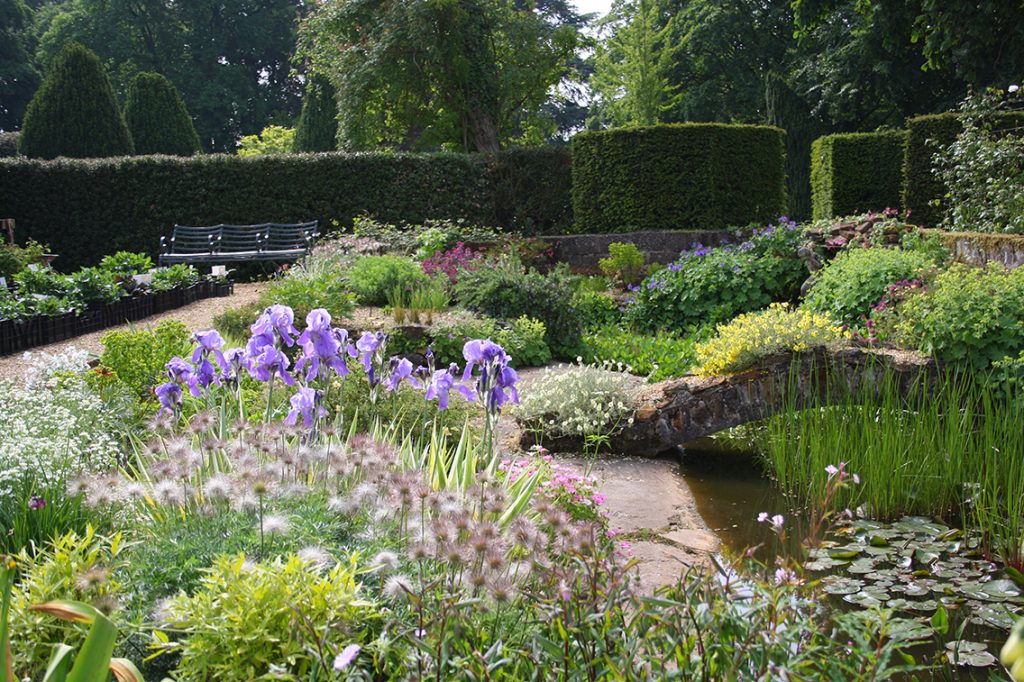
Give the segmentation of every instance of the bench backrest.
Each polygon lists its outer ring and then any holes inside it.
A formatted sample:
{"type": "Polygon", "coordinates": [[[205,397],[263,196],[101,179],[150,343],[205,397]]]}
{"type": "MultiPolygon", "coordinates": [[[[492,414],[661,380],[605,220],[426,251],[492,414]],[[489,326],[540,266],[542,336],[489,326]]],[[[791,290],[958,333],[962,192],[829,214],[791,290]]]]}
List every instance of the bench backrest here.
{"type": "Polygon", "coordinates": [[[223,224],[205,227],[174,225],[173,232],[173,252],[180,254],[221,252],[232,253],[264,250],[270,252],[308,248],[318,234],[318,221],[311,222],[291,224],[267,223],[252,225],[233,225],[223,224]]]}
{"type": "Polygon", "coordinates": [[[180,254],[197,253],[209,253],[216,245],[221,233],[221,226],[197,227],[191,226],[175,225],[173,231],[173,251],[180,254]]]}

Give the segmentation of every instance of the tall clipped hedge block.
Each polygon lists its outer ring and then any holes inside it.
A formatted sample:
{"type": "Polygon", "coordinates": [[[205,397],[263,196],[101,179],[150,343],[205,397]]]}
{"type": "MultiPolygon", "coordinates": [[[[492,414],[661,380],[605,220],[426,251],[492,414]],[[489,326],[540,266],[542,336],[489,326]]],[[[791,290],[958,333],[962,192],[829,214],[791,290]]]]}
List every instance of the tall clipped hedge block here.
{"type": "Polygon", "coordinates": [[[161,74],[149,72],[138,73],[130,84],[125,105],[125,119],[132,137],[137,155],[162,154],[186,156],[198,153],[201,149],[200,140],[184,102],[173,84],[161,74]]]}
{"type": "Polygon", "coordinates": [[[784,213],[786,205],[784,131],[774,127],[718,124],[674,124],[579,133],[572,140],[572,195],[575,232],[588,233],[659,230],[715,229],[771,220],[784,213]]]}
{"type": "Polygon", "coordinates": [[[903,182],[903,169],[907,131],[883,131],[885,132],[836,134],[821,137],[814,141],[811,151],[811,173],[812,213],[814,220],[901,207],[903,182]]]}
{"type": "Polygon", "coordinates": [[[293,148],[294,152],[324,152],[337,150],[337,106],[335,89],[327,78],[313,76],[307,89],[302,108],[296,127],[293,148]]]}
{"type": "Polygon", "coordinates": [[[96,263],[105,255],[121,250],[156,253],[160,236],[169,234],[173,223],[201,225],[223,223],[293,222],[318,218],[324,232],[330,232],[334,220],[344,229],[356,215],[367,214],[388,222],[420,223],[429,218],[463,218],[481,225],[512,226],[498,220],[498,209],[526,224],[547,225],[560,230],[559,220],[572,220],[566,213],[568,168],[561,149],[539,149],[530,164],[524,161],[532,155],[511,151],[491,156],[462,154],[328,153],[242,157],[225,155],[205,155],[189,157],[143,156],[90,160],[61,160],[0,159],[0,191],[5,216],[17,219],[19,239],[37,239],[62,255],[56,265],[65,270],[96,263]],[[532,174],[545,167],[554,174],[540,178],[532,174]],[[538,201],[535,193],[549,187],[545,201],[538,201]],[[556,160],[541,163],[545,153],[556,160]]]}
{"type": "MultiPolygon", "coordinates": [[[[911,211],[910,222],[928,227],[935,227],[941,223],[945,210],[942,202],[947,190],[943,183],[933,172],[933,157],[940,148],[950,145],[955,141],[962,128],[958,113],[951,112],[942,114],[928,115],[908,119],[906,124],[908,134],[904,162],[903,206],[911,211]]],[[[1007,128],[1024,127],[1024,113],[1015,112],[999,114],[1000,126],[1007,128]]]]}
{"type": "Polygon", "coordinates": [[[571,187],[572,183],[572,158],[568,147],[520,147],[502,151],[489,157],[487,165],[488,183],[493,192],[495,224],[529,233],[550,232],[571,228],[572,222],[571,187]]]}
{"type": "Polygon", "coordinates": [[[41,86],[28,106],[19,140],[19,152],[27,157],[51,159],[59,156],[81,158],[107,157],[133,153],[133,143],[101,61],[95,54],[80,44],[72,43],[65,47],[54,60],[41,86]]]}

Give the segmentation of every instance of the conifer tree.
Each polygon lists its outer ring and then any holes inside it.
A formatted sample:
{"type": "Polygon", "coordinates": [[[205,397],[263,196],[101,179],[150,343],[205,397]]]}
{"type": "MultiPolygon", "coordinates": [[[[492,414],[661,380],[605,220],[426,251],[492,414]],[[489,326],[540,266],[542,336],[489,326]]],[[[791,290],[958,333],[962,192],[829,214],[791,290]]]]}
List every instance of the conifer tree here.
{"type": "Polygon", "coordinates": [[[144,72],[136,76],[129,87],[125,109],[125,119],[133,140],[136,154],[164,154],[186,156],[198,153],[201,149],[200,141],[184,102],[172,83],[160,73],[144,72]]]}
{"type": "Polygon", "coordinates": [[[335,90],[328,79],[315,75],[310,81],[296,128],[294,143],[294,152],[317,152],[332,151],[337,148],[337,106],[335,90]]]}
{"type": "Polygon", "coordinates": [[[73,43],[66,46],[54,60],[41,86],[28,106],[19,143],[19,151],[26,156],[48,159],[60,156],[86,158],[132,154],[133,146],[130,135],[101,61],[95,54],[80,44],[73,43]]]}

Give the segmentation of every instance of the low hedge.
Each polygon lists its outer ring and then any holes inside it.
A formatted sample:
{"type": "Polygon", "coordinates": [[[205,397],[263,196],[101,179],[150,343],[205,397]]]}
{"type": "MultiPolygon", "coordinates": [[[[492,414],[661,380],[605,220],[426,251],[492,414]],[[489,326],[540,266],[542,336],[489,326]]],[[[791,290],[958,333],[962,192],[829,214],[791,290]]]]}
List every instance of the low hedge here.
{"type": "Polygon", "coordinates": [[[245,157],[210,155],[192,157],[144,156],[103,159],[45,161],[22,159],[0,159],[0,196],[4,196],[4,217],[16,218],[18,240],[36,239],[62,255],[57,264],[65,270],[99,261],[104,255],[120,250],[157,253],[160,235],[169,235],[172,224],[195,224],[283,222],[318,219],[325,230],[336,220],[344,227],[357,215],[369,214],[383,221],[421,223],[428,218],[461,218],[484,225],[510,225],[498,220],[499,209],[504,220],[556,228],[561,221],[567,221],[567,169],[559,170],[565,152],[555,149],[529,152],[510,151],[491,156],[455,154],[329,153],[245,157]],[[546,167],[553,176],[540,175],[546,167]]]}
{"type": "Polygon", "coordinates": [[[903,168],[907,131],[882,131],[884,132],[835,134],[821,137],[814,141],[811,150],[811,171],[812,215],[815,220],[875,211],[879,212],[887,208],[900,209],[903,181],[903,168]]]}
{"type": "Polygon", "coordinates": [[[18,132],[0,132],[0,157],[13,157],[18,156],[17,146],[20,133],[18,132]]]}
{"type": "Polygon", "coordinates": [[[783,213],[786,207],[784,132],[775,127],[719,124],[672,124],[579,133],[572,140],[572,195],[575,233],[593,233],[677,229],[709,229],[768,222],[783,213]]]}
{"type": "MultiPolygon", "coordinates": [[[[940,203],[947,192],[941,180],[932,172],[934,154],[941,148],[954,142],[961,129],[959,115],[954,112],[912,118],[907,120],[907,139],[904,166],[903,207],[911,210],[910,222],[927,227],[934,227],[940,225],[945,209],[940,203]]],[[[1003,126],[1010,128],[1024,126],[1024,112],[999,114],[1003,126]]]]}

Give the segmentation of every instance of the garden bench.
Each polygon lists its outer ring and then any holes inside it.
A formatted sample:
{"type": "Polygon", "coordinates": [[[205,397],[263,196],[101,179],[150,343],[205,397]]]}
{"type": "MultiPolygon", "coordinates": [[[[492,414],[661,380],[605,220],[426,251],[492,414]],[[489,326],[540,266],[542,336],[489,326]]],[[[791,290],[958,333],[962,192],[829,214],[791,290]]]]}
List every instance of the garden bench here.
{"type": "Polygon", "coordinates": [[[229,225],[223,224],[205,227],[174,225],[172,236],[168,239],[161,237],[159,260],[160,265],[180,263],[218,263],[259,260],[296,260],[308,254],[312,249],[319,234],[317,221],[292,224],[268,223],[253,225],[229,225]]]}

